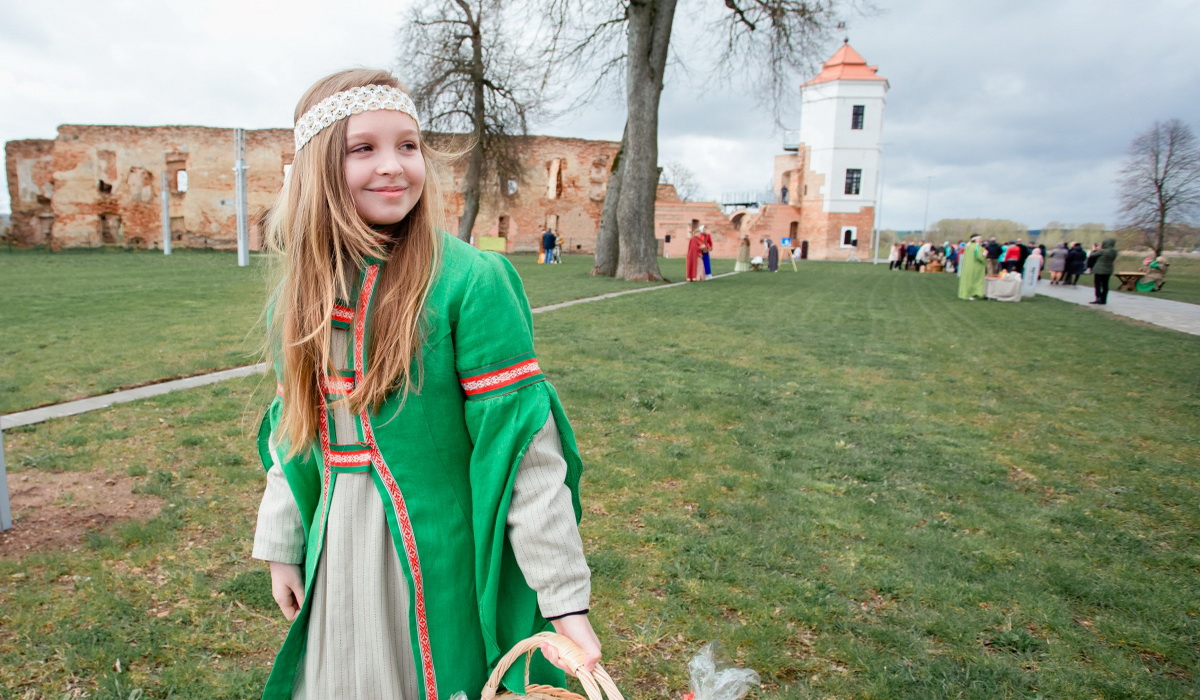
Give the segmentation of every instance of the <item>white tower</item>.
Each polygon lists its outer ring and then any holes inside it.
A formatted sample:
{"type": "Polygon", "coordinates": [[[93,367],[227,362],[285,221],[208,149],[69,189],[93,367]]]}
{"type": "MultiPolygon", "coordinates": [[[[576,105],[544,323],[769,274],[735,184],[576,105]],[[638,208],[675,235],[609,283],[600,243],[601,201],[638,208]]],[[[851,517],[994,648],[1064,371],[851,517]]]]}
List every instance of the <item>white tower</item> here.
{"type": "Polygon", "coordinates": [[[870,254],[867,245],[871,238],[882,161],[881,142],[883,114],[889,83],[846,42],[825,64],[819,74],[801,86],[802,109],[798,148],[789,173],[792,186],[787,202],[801,209],[800,233],[809,243],[811,257],[819,259],[848,259],[860,247],[864,256],[870,254]]]}

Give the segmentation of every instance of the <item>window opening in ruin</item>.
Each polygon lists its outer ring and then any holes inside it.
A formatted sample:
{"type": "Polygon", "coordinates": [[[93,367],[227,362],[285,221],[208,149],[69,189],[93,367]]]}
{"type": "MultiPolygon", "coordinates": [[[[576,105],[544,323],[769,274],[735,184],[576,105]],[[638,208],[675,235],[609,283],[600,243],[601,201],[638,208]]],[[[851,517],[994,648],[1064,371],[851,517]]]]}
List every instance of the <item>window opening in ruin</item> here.
{"type": "Polygon", "coordinates": [[[851,130],[862,130],[864,127],[865,109],[865,105],[854,105],[852,109],[852,117],[851,130]]]}
{"type": "Polygon", "coordinates": [[[122,242],[121,227],[121,219],[118,215],[111,213],[106,213],[99,216],[99,231],[102,244],[117,244],[122,242]]]}
{"type": "Polygon", "coordinates": [[[98,191],[102,194],[112,194],[113,184],[117,178],[116,165],[116,156],[115,152],[107,150],[99,150],[97,153],[97,164],[99,179],[98,191]]]}
{"type": "Polygon", "coordinates": [[[508,196],[512,196],[516,194],[518,190],[518,184],[517,180],[513,179],[509,179],[507,182],[505,192],[508,196]]]}
{"type": "Polygon", "coordinates": [[[735,229],[740,229],[743,220],[745,216],[744,211],[735,215],[731,218],[731,223],[735,229]]]}
{"type": "Polygon", "coordinates": [[[692,219],[691,221],[690,228],[693,230],[698,230],[700,223],[698,219],[692,219]]]}
{"type": "Polygon", "coordinates": [[[172,239],[175,241],[182,241],[184,230],[184,217],[180,216],[172,216],[170,219],[170,229],[172,233],[172,239]]]}
{"type": "Polygon", "coordinates": [[[176,172],[175,179],[175,191],[181,193],[186,193],[188,189],[188,174],[186,170],[180,170],[176,172]]]}
{"type": "Polygon", "coordinates": [[[808,192],[808,187],[806,183],[803,187],[803,195],[806,196],[807,196],[808,192]]]}
{"type": "Polygon", "coordinates": [[[856,246],[857,242],[856,227],[845,227],[842,232],[841,246],[843,248],[856,246]]]}
{"type": "Polygon", "coordinates": [[[562,158],[556,158],[548,162],[547,169],[547,199],[556,199],[560,197],[562,193],[562,158]]]}
{"type": "Polygon", "coordinates": [[[508,235],[509,223],[509,217],[503,215],[499,217],[498,226],[498,236],[505,239],[508,235]]]}
{"type": "Polygon", "coordinates": [[[862,169],[847,169],[846,173],[845,188],[844,192],[848,195],[859,195],[861,186],[862,173],[862,169]]]}
{"type": "Polygon", "coordinates": [[[794,221],[790,223],[789,230],[789,237],[795,240],[798,234],[798,222],[794,221]]]}

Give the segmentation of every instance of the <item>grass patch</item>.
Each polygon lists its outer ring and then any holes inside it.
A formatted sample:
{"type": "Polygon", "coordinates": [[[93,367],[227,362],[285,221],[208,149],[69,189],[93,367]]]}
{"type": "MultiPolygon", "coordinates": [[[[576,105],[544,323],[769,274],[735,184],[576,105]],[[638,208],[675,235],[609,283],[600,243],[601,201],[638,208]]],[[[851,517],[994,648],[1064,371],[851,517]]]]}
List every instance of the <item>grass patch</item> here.
{"type": "MultiPolygon", "coordinates": [[[[180,250],[170,256],[146,251],[76,250],[63,253],[11,250],[0,254],[0,295],[7,301],[0,310],[0,325],[6,329],[6,351],[0,361],[0,415],[112,391],[116,389],[258,362],[261,331],[258,326],[266,291],[267,256],[255,254],[249,268],[237,268],[234,252],[180,250]]],[[[562,265],[536,265],[536,255],[515,255],[510,258],[522,276],[533,307],[648,285],[590,276],[592,257],[567,254],[562,265]]],[[[682,260],[664,260],[664,273],[682,280],[682,260]]],[[[732,269],[732,261],[717,261],[718,272],[732,269]]]]}
{"type": "MultiPolygon", "coordinates": [[[[1200,673],[1199,481],[1200,365],[1192,336],[1128,323],[1042,296],[1016,305],[958,302],[954,276],[889,274],[883,266],[805,263],[799,273],[751,274],[565,309],[536,317],[540,358],[566,403],[586,461],[583,533],[593,571],[594,614],[610,667],[629,697],[676,697],[687,688],[686,660],[706,641],[718,640],[732,660],[761,672],[760,698],[1190,697],[1200,673]]],[[[262,477],[253,445],[258,412],[274,388],[252,377],[6,433],[10,470],[35,477],[39,469],[97,469],[138,476],[141,488],[174,503],[153,520],[91,533],[81,551],[0,558],[0,688],[57,697],[78,688],[102,698],[141,689],[150,697],[247,697],[257,695],[286,626],[270,602],[265,567],[248,559],[262,477]]],[[[548,277],[571,271],[566,264],[535,271],[548,277]]]]}

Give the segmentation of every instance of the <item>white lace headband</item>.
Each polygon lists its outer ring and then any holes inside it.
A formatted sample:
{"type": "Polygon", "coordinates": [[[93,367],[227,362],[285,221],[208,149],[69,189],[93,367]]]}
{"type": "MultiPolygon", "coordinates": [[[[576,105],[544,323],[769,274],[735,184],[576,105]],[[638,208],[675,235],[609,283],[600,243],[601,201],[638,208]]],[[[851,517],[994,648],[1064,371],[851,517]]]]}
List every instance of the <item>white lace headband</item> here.
{"type": "Polygon", "coordinates": [[[420,122],[414,102],[408,94],[397,88],[384,85],[368,85],[348,89],[325,98],[302,115],[295,125],[294,134],[295,148],[297,152],[320,131],[349,116],[369,111],[384,110],[393,110],[402,112],[412,117],[420,130],[420,122]]]}

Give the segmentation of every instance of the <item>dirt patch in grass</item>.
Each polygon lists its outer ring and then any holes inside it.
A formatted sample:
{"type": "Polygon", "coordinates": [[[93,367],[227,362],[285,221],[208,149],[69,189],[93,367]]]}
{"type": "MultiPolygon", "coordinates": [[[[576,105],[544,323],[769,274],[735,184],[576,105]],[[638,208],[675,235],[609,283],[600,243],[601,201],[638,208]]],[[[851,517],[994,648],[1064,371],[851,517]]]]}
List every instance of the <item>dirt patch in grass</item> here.
{"type": "Polygon", "coordinates": [[[132,488],[138,482],[131,477],[100,472],[22,472],[8,474],[9,487],[14,527],[0,535],[0,556],[13,556],[29,552],[79,547],[86,532],[105,529],[120,521],[149,519],[158,514],[163,507],[164,501],[156,496],[133,493],[132,488]]]}

